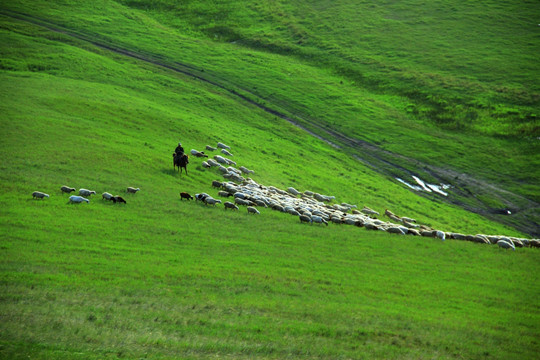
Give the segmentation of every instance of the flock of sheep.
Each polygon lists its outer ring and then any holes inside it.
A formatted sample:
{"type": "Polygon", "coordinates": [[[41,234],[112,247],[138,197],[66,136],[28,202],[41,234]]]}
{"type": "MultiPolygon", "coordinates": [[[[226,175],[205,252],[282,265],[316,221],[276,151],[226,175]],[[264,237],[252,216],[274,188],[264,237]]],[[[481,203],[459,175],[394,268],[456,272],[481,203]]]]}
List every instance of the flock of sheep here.
{"type": "MultiPolygon", "coordinates": [[[[447,239],[462,240],[485,244],[496,244],[502,248],[515,250],[516,247],[540,247],[540,240],[520,238],[498,235],[486,235],[482,234],[470,235],[439,230],[420,224],[414,219],[404,216],[399,216],[386,209],[383,215],[389,219],[388,222],[380,219],[380,213],[365,206],[361,210],[355,205],[345,203],[333,204],[335,197],[321,194],[307,190],[302,193],[291,186],[285,190],[270,186],[265,186],[256,182],[250,178],[243,177],[255,172],[243,166],[236,168],[237,163],[227,157],[233,157],[229,146],[219,142],[217,148],[207,145],[206,150],[215,151],[219,148],[222,154],[228,156],[214,155],[212,159],[202,151],[191,150],[191,154],[196,157],[207,158],[200,164],[205,168],[216,168],[227,181],[222,182],[216,180],[212,182],[212,187],[217,189],[219,197],[232,199],[224,202],[206,193],[199,193],[192,196],[185,192],[180,192],[180,199],[200,201],[207,205],[223,204],[225,210],[239,210],[239,206],[245,206],[248,214],[259,215],[262,208],[283,212],[297,217],[301,223],[327,225],[331,223],[338,225],[351,225],[365,228],[369,230],[378,230],[396,234],[438,238],[443,241],[447,239]]],[[[78,195],[70,195],[69,203],[91,202],[88,198],[92,195],[96,195],[96,191],[81,188],[78,195]]],[[[107,200],[117,203],[126,203],[125,199],[120,196],[104,192],[101,200],[107,200]]],[[[49,198],[48,194],[36,190],[31,196],[35,199],[49,198]]],[[[64,186],[60,188],[62,194],[76,192],[75,188],[64,186]]],[[[127,187],[126,193],[134,194],[138,192],[139,188],[127,187]]]]}
{"type": "MultiPolygon", "coordinates": [[[[239,210],[239,206],[245,206],[249,214],[261,214],[258,209],[265,208],[287,213],[297,217],[301,223],[328,225],[329,223],[351,225],[365,228],[369,230],[378,230],[401,235],[421,236],[437,238],[441,240],[451,239],[468,241],[485,244],[496,244],[502,248],[515,250],[516,247],[540,247],[540,240],[520,238],[498,235],[487,235],[483,234],[469,235],[453,232],[442,231],[419,223],[414,219],[404,216],[400,216],[387,209],[382,215],[390,220],[386,221],[379,219],[380,213],[365,206],[361,210],[355,205],[345,203],[337,204],[330,204],[335,200],[335,196],[322,195],[308,190],[301,192],[292,187],[283,190],[272,186],[265,186],[243,176],[255,172],[242,166],[235,168],[236,162],[217,154],[212,160],[203,152],[191,150],[193,156],[209,158],[201,163],[204,168],[216,167],[227,181],[222,182],[216,180],[212,182],[212,187],[218,189],[218,197],[233,199],[223,202],[206,193],[200,193],[193,196],[185,192],[180,193],[181,199],[200,201],[208,205],[223,204],[224,209],[239,210]]],[[[230,147],[221,143],[217,143],[222,153],[231,156],[230,147]]],[[[218,149],[207,145],[206,150],[214,151],[218,149]]]]}
{"type": "MultiPolygon", "coordinates": [[[[71,195],[68,202],[69,204],[77,203],[90,202],[89,197],[92,195],[96,195],[96,191],[95,191],[82,188],[78,191],[79,195],[71,195]]],[[[127,204],[126,200],[122,197],[117,195],[113,195],[105,191],[102,195],[102,199],[111,201],[114,203],[122,203],[127,204]]],[[[50,195],[40,191],[34,191],[31,196],[35,199],[42,199],[49,198],[50,195]]],[[[75,188],[63,185],[60,189],[62,195],[65,193],[69,194],[77,190],[75,188]]],[[[132,194],[136,193],[141,189],[132,187],[127,187],[126,192],[132,194]]]]}

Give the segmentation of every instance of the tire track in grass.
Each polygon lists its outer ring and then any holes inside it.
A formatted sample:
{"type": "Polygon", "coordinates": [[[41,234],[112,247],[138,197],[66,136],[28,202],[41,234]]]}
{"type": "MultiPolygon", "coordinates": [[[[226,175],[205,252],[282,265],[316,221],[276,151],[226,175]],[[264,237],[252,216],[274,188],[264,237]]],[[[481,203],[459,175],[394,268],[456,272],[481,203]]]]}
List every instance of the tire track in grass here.
{"type": "MultiPolygon", "coordinates": [[[[268,102],[250,91],[237,86],[224,79],[208,74],[189,64],[177,61],[168,61],[158,54],[130,50],[94,35],[74,31],[39,17],[24,13],[3,9],[0,14],[11,18],[30,23],[93,45],[99,48],[194,78],[218,88],[266,112],[286,121],[335,148],[341,150],[376,171],[397,182],[395,178],[403,175],[435,178],[438,182],[454,185],[451,196],[446,197],[442,200],[486,217],[494,221],[507,225],[534,236],[540,235],[535,215],[529,217],[523,216],[519,219],[513,219],[507,216],[496,215],[495,209],[490,208],[474,195],[488,189],[494,197],[498,198],[513,210],[514,216],[525,210],[534,214],[539,212],[540,205],[536,202],[481,179],[451,169],[424,163],[409,157],[382,149],[378,146],[363,140],[352,138],[340,132],[325,126],[314,120],[309,120],[296,115],[287,115],[288,112],[276,104],[263,105],[262,100],[268,102]],[[459,185],[455,185],[455,179],[459,179],[459,185]]],[[[417,192],[418,195],[427,197],[436,196],[417,192]]]]}

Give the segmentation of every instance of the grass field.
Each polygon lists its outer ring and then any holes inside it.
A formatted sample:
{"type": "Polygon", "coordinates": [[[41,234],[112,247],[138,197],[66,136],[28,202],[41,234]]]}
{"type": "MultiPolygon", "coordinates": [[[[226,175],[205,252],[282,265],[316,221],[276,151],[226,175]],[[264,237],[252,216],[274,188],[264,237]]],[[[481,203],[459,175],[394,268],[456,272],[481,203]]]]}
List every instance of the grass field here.
{"type": "MultiPolygon", "coordinates": [[[[11,1],[0,6],[0,114],[0,238],[0,358],[12,359],[173,358],[463,359],[534,359],[540,349],[539,256],[537,249],[523,248],[510,253],[494,246],[395,235],[347,226],[310,226],[289,215],[263,209],[258,217],[179,200],[179,191],[218,193],[209,184],[221,176],[192,157],[188,176],[173,172],[170,155],[179,139],[188,151],[221,141],[232,146],[235,162],[255,170],[253,179],[265,185],[306,189],[336,196],[339,201],[405,214],[435,228],[460,232],[527,236],[517,229],[464,210],[435,196],[421,196],[353,158],[354,148],[335,148],[253,103],[279,111],[317,133],[316,125],[325,126],[424,162],[474,174],[534,203],[538,198],[538,124],[538,84],[533,80],[539,69],[531,51],[538,48],[537,28],[526,28],[522,19],[536,12],[534,3],[485,3],[489,15],[480,16],[481,6],[447,1],[433,2],[418,12],[414,1],[373,5],[344,0],[336,2],[217,2],[211,5],[195,2],[150,1],[42,2],[11,1]],[[98,191],[89,204],[69,205],[59,189],[63,184],[98,191]],[[125,196],[127,205],[113,204],[98,199],[104,190],[125,196]],[[494,32],[489,45],[485,37],[495,19],[504,20],[506,31],[494,32]],[[34,189],[51,194],[48,200],[31,200],[34,189]],[[441,121],[458,113],[476,120],[457,117],[454,124],[441,121]],[[127,185],[142,188],[136,195],[125,195],[127,185]],[[441,24],[437,21],[452,8],[455,13],[441,24]],[[450,31],[443,35],[442,25],[458,25],[450,31]],[[162,67],[159,63],[183,70],[191,75],[162,67]],[[383,22],[388,32],[377,32],[383,22]],[[117,52],[128,49],[135,57],[117,52]],[[465,31],[472,39],[459,39],[465,31]]],[[[529,223],[537,221],[538,209],[533,206],[525,212],[529,223]]],[[[481,201],[504,207],[487,193],[481,201]]]]}

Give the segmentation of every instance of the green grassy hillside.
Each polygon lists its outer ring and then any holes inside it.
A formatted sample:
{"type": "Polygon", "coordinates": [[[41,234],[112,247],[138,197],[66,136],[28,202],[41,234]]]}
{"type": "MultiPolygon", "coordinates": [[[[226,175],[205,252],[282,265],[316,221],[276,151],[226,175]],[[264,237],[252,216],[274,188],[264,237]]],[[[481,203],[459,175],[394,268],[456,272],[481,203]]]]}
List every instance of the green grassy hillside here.
{"type": "MultiPolygon", "coordinates": [[[[379,145],[381,149],[412,154],[407,137],[415,138],[419,148],[430,147],[430,154],[418,155],[418,162],[447,160],[449,169],[462,163],[451,156],[456,138],[471,151],[461,156],[464,168],[480,170],[486,182],[500,173],[499,186],[507,185],[519,197],[538,199],[536,142],[515,132],[496,137],[506,125],[450,130],[418,114],[408,116],[406,87],[395,74],[388,77],[395,86],[359,81],[343,72],[357,63],[343,55],[348,52],[363,56],[355,45],[334,41],[335,53],[318,44],[317,36],[337,37],[321,19],[323,11],[309,11],[299,2],[281,10],[247,2],[246,7],[217,2],[213,8],[190,2],[179,8],[166,2],[88,2],[10,2],[0,7],[0,114],[0,188],[0,284],[0,357],[5,358],[273,358],[362,358],[533,359],[538,351],[540,310],[533,302],[540,295],[538,251],[526,247],[510,253],[494,246],[393,235],[347,226],[318,227],[299,223],[296,217],[264,209],[257,217],[179,200],[179,191],[218,193],[209,184],[220,176],[215,169],[205,169],[192,157],[188,176],[173,172],[171,154],[179,139],[187,150],[223,142],[231,145],[237,163],[256,170],[252,178],[262,184],[311,190],[337,196],[337,200],[408,215],[432,227],[466,233],[525,235],[519,231],[436,198],[420,196],[355,158],[355,150],[333,138],[342,148],[336,148],[279,117],[285,114],[321,135],[319,124],[379,145]],[[69,205],[59,189],[62,184],[98,191],[89,204],[69,205]],[[127,205],[116,205],[98,199],[104,190],[123,195],[127,185],[142,188],[136,195],[125,195],[127,205]],[[295,28],[304,23],[310,41],[298,42],[295,28]],[[504,168],[495,160],[502,150],[513,159],[504,168]],[[49,200],[31,200],[34,189],[50,194],[49,200]],[[516,180],[509,175],[516,168],[522,170],[516,180]],[[438,136],[446,140],[431,150],[438,136]],[[488,142],[493,144],[491,154],[485,155],[488,142]],[[527,184],[519,192],[515,180],[527,184]]],[[[331,24],[343,23],[338,15],[367,9],[342,3],[325,15],[331,24]]],[[[418,91],[440,88],[432,83],[418,91]]]]}

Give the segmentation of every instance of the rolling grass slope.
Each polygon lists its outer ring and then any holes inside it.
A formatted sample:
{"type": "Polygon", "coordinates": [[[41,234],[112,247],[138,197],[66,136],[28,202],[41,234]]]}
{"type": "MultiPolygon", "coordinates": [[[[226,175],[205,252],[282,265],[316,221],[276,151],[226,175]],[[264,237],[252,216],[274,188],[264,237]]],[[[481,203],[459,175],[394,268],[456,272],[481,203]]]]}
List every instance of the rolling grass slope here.
{"type": "MultiPolygon", "coordinates": [[[[97,47],[70,36],[3,15],[0,19],[1,56],[0,121],[1,242],[0,253],[0,358],[213,358],[365,358],[532,359],[537,355],[540,309],[533,303],[540,293],[538,252],[531,248],[510,253],[494,247],[458,242],[395,236],[342,226],[319,227],[303,225],[291,216],[264,210],[259,218],[178,200],[178,191],[215,193],[209,184],[220,175],[200,167],[200,160],[192,159],[188,176],[173,173],[170,154],[180,138],[187,150],[222,141],[231,145],[237,162],[255,170],[254,179],[263,184],[312,190],[336,195],[338,200],[406,214],[432,226],[467,233],[502,233],[519,236],[520,232],[440,201],[420,197],[302,130],[222,89],[184,74],[97,47]],[[127,206],[118,206],[93,198],[90,204],[68,205],[58,189],[63,184],[122,194],[126,186],[141,187],[141,193],[127,197],[127,206]],[[37,202],[29,197],[34,189],[50,193],[52,198],[37,202]]],[[[90,24],[100,14],[100,26],[90,28],[94,33],[107,32],[107,24],[115,23],[118,30],[107,35],[139,42],[132,50],[146,56],[144,45],[155,54],[163,53],[163,42],[190,42],[210,53],[228,50],[223,44],[204,41],[193,34],[181,35],[140,12],[107,1],[84,5],[90,24]],[[162,29],[162,42],[141,36],[148,29],[162,29]],[[123,33],[123,24],[139,31],[123,33]]],[[[58,23],[80,20],[84,14],[68,10],[83,5],[67,1],[24,9],[41,15],[56,14],[58,23]]],[[[332,76],[323,70],[294,63],[296,70],[319,75],[322,84],[332,76]]],[[[281,55],[254,53],[255,58],[284,63],[281,55]]],[[[285,77],[276,66],[272,77],[285,77]]],[[[230,60],[241,50],[234,48],[229,55],[230,60]]]]}
{"type": "Polygon", "coordinates": [[[288,116],[312,131],[326,137],[328,128],[351,137],[353,142],[334,137],[331,141],[339,143],[343,150],[391,178],[418,175],[431,181],[449,183],[454,186],[454,196],[447,201],[531,234],[537,234],[539,218],[539,144],[537,137],[538,90],[533,79],[539,70],[533,54],[539,45],[536,26],[527,21],[536,10],[533,3],[524,2],[518,10],[511,4],[490,3],[472,6],[440,1],[422,6],[418,21],[413,21],[411,11],[421,7],[415,1],[377,6],[345,1],[311,4],[301,3],[265,5],[249,2],[243,4],[224,2],[215,3],[155,1],[100,1],[87,4],[68,2],[60,3],[14,1],[4,7],[10,16],[31,15],[25,18],[54,28],[69,29],[73,34],[118,49],[127,49],[154,61],[176,66],[288,116]],[[512,209],[513,217],[497,216],[499,209],[512,209]],[[493,21],[508,13],[502,25],[493,21]],[[399,57],[387,49],[399,49],[399,57]],[[366,140],[372,147],[362,146],[366,140]]]}

